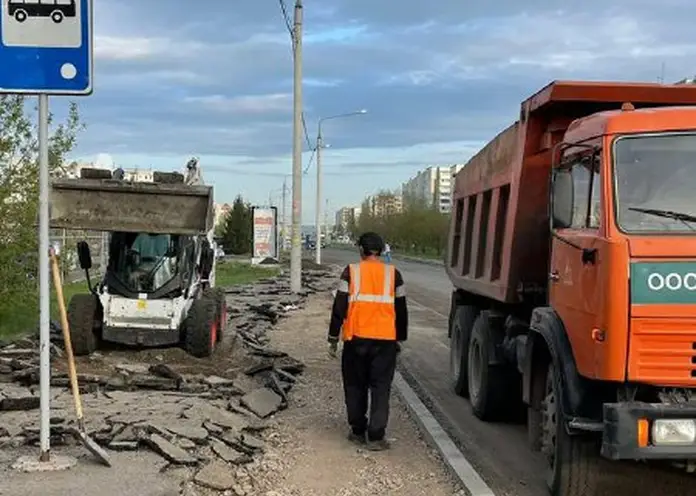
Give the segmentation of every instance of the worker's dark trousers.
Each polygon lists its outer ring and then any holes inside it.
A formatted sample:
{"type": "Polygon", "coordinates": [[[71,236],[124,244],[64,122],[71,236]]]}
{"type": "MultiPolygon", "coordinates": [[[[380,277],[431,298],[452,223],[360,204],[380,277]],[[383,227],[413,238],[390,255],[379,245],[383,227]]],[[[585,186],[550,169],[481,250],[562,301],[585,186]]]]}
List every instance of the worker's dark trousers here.
{"type": "Polygon", "coordinates": [[[368,439],[372,441],[380,440],[384,438],[389,416],[389,403],[391,387],[396,367],[397,345],[396,341],[387,341],[355,339],[344,344],[342,355],[342,369],[343,381],[348,420],[354,434],[361,436],[367,433],[368,439]],[[368,405],[368,392],[370,396],[370,412],[368,421],[367,415],[368,405]]]}

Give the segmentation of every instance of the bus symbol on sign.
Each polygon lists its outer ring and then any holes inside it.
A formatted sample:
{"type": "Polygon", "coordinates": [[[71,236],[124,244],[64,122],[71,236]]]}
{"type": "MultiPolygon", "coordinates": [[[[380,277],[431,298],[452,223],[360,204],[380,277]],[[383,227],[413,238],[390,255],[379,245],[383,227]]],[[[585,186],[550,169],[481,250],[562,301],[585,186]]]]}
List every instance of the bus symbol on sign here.
{"type": "Polygon", "coordinates": [[[74,0],[9,0],[8,7],[8,14],[18,22],[23,23],[29,17],[49,17],[56,24],[61,23],[65,17],[74,18],[77,14],[76,4],[74,0]]]}

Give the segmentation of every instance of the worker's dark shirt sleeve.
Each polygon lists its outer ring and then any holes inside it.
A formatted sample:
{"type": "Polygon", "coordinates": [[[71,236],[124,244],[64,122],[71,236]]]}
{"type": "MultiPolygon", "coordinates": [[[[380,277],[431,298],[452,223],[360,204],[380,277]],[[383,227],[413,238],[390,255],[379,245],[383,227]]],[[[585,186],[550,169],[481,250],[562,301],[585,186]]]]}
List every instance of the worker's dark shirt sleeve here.
{"type": "Polygon", "coordinates": [[[350,270],[347,265],[340,277],[338,286],[332,309],[331,318],[328,337],[329,341],[334,341],[338,340],[343,323],[347,315],[349,300],[350,270]]]}
{"type": "Polygon", "coordinates": [[[395,323],[396,327],[397,341],[406,341],[408,337],[408,314],[405,283],[402,275],[397,268],[395,271],[395,316],[396,314],[395,323]]]}
{"type": "MultiPolygon", "coordinates": [[[[328,340],[333,341],[338,340],[343,323],[347,315],[349,302],[350,268],[346,267],[340,277],[338,286],[332,309],[328,340]]],[[[397,341],[406,341],[408,337],[408,312],[406,300],[405,284],[402,275],[397,269],[395,272],[395,324],[397,337],[397,341]]]]}

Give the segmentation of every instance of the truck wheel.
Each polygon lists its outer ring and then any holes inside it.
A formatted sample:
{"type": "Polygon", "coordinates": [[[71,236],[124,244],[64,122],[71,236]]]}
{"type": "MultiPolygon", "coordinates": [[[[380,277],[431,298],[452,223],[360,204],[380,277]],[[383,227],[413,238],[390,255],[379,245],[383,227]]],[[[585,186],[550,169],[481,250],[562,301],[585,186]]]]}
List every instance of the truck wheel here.
{"type": "Polygon", "coordinates": [[[67,311],[70,330],[70,337],[74,355],[79,356],[89,355],[94,352],[98,348],[100,340],[100,330],[102,322],[102,315],[101,306],[96,296],[92,294],[76,294],[70,300],[67,311]]]}
{"type": "Polygon", "coordinates": [[[480,311],[475,306],[461,305],[454,310],[451,322],[450,351],[450,375],[453,385],[454,391],[459,395],[466,398],[469,396],[468,373],[468,356],[469,342],[472,328],[480,311]]]}
{"type": "Polygon", "coordinates": [[[190,354],[199,358],[208,357],[212,355],[218,340],[218,300],[207,291],[199,299],[195,300],[192,304],[185,322],[184,343],[185,350],[190,354]]]}
{"type": "Polygon", "coordinates": [[[538,453],[542,449],[543,419],[542,405],[546,395],[546,379],[548,371],[547,361],[540,363],[535,363],[531,372],[531,380],[530,403],[527,408],[527,429],[528,443],[531,450],[538,453]]]}
{"type": "Polygon", "coordinates": [[[495,345],[490,342],[493,338],[487,316],[484,312],[476,318],[472,329],[468,351],[468,386],[471,405],[475,416],[482,420],[491,420],[502,415],[507,404],[507,394],[510,388],[508,381],[510,375],[507,369],[499,365],[489,365],[490,354],[495,345]]]}
{"type": "Polygon", "coordinates": [[[571,436],[566,429],[566,423],[560,403],[560,378],[551,362],[546,376],[545,395],[542,405],[542,451],[548,462],[547,486],[552,496],[591,496],[599,494],[599,443],[597,439],[589,439],[579,436],[571,436]]]}

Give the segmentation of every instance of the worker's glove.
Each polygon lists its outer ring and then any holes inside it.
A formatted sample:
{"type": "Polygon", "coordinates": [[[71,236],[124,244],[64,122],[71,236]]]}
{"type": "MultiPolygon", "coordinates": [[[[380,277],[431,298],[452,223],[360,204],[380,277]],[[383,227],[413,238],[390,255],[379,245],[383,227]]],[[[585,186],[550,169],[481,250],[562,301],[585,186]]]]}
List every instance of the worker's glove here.
{"type": "Polygon", "coordinates": [[[398,341],[396,344],[396,351],[397,355],[401,353],[402,349],[401,345],[398,341]]]}
{"type": "Polygon", "coordinates": [[[337,356],[338,342],[337,340],[333,340],[329,342],[329,356],[332,358],[336,358],[337,356]]]}

